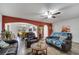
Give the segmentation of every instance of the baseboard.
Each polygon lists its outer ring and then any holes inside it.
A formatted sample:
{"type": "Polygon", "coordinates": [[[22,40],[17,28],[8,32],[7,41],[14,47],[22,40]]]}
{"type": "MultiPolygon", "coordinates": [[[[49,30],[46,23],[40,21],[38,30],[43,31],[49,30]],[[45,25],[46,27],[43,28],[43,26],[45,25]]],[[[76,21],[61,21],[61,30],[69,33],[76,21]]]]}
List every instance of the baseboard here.
{"type": "Polygon", "coordinates": [[[79,42],[75,41],[72,41],[72,43],[76,43],[79,44],[79,42]]]}

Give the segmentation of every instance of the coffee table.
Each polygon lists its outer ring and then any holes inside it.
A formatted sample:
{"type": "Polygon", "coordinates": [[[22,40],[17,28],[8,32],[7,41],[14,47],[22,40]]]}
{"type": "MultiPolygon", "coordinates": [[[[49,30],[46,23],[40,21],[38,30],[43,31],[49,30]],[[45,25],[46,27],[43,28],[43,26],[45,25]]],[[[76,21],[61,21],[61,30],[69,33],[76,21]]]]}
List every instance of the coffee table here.
{"type": "Polygon", "coordinates": [[[47,45],[45,43],[39,42],[37,43],[35,43],[31,45],[33,55],[34,54],[39,55],[39,53],[40,51],[42,55],[43,54],[47,55],[47,45]]]}

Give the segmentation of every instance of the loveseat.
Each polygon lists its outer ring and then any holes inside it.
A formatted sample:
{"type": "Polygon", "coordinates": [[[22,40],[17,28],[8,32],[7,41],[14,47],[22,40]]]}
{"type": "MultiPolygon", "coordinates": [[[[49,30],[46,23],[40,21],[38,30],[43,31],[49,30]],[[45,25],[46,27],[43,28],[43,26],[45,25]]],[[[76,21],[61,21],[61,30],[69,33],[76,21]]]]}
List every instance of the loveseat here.
{"type": "Polygon", "coordinates": [[[72,34],[67,32],[56,32],[52,33],[49,37],[46,38],[46,43],[49,44],[53,45],[53,46],[58,48],[63,51],[67,52],[71,50],[72,44],[72,34]]]}

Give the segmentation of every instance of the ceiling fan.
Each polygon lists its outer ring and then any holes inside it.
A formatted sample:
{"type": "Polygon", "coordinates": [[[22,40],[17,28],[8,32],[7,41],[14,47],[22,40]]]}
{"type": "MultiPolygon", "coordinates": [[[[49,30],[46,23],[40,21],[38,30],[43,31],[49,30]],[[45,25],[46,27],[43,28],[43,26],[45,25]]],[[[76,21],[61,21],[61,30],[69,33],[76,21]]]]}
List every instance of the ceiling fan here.
{"type": "Polygon", "coordinates": [[[52,11],[48,10],[47,12],[46,10],[42,16],[43,17],[46,19],[52,18],[56,18],[56,14],[57,15],[62,13],[59,11],[54,11],[56,12],[52,11]]]}

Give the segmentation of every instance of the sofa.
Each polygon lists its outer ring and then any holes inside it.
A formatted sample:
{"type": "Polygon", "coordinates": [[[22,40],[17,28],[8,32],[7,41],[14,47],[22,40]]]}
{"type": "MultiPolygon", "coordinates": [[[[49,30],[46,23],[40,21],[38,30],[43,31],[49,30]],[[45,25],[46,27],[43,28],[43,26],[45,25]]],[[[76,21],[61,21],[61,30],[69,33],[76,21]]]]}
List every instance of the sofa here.
{"type": "Polygon", "coordinates": [[[0,55],[16,55],[17,54],[18,42],[15,40],[0,40],[0,55]]]}
{"type": "Polygon", "coordinates": [[[65,52],[67,52],[71,50],[72,44],[72,34],[67,32],[56,32],[52,33],[49,37],[46,38],[46,43],[51,45],[65,52]]]}

